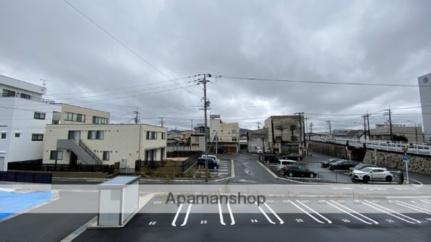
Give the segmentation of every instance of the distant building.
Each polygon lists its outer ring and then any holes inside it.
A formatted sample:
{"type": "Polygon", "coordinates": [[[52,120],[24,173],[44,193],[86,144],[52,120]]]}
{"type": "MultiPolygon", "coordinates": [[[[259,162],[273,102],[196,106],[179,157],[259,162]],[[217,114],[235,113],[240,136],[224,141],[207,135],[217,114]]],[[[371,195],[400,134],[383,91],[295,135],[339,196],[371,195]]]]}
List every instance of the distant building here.
{"type": "Polygon", "coordinates": [[[110,114],[111,113],[92,109],[69,104],[58,103],[56,104],[62,108],[59,112],[55,112],[53,118],[53,124],[110,124],[110,114]]]}
{"type": "Polygon", "coordinates": [[[8,163],[13,162],[31,162],[41,160],[43,153],[42,151],[46,125],[52,123],[53,117],[53,112],[61,112],[61,107],[53,104],[42,97],[45,92],[45,88],[41,86],[36,85],[15,79],[6,76],[0,75],[0,146],[0,170],[7,170],[8,163]]]}
{"type": "Polygon", "coordinates": [[[354,139],[360,139],[364,136],[364,132],[363,130],[347,129],[335,129],[334,131],[333,129],[332,135],[337,138],[354,139]]]}
{"type": "Polygon", "coordinates": [[[305,132],[304,119],[302,115],[284,115],[280,116],[271,116],[265,120],[264,127],[268,133],[268,141],[270,149],[275,153],[276,153],[290,157],[294,157],[301,158],[305,155],[305,141],[304,136],[305,132]]]}
{"type": "MultiPolygon", "coordinates": [[[[398,124],[392,124],[392,133],[396,140],[397,139],[402,139],[402,136],[406,138],[408,142],[413,143],[423,143],[423,139],[422,128],[419,126],[409,126],[398,124]]],[[[384,124],[376,124],[376,128],[370,129],[370,138],[374,140],[391,140],[390,129],[390,125],[386,123],[384,124]]]]}
{"type": "Polygon", "coordinates": [[[268,134],[267,129],[262,128],[264,129],[253,130],[249,130],[247,134],[248,144],[248,152],[252,152],[252,153],[256,152],[259,147],[262,151],[267,150],[270,148],[268,142],[268,134]]]}
{"type": "Polygon", "coordinates": [[[426,142],[431,143],[431,73],[418,77],[418,79],[420,96],[421,100],[422,113],[424,132],[424,134],[426,142]]]}
{"type": "Polygon", "coordinates": [[[43,151],[43,164],[64,164],[72,166],[79,164],[85,164],[98,165],[104,164],[111,165],[119,162],[121,168],[130,170],[134,170],[136,161],[157,162],[166,158],[166,129],[159,126],[140,124],[106,124],[102,125],[98,124],[62,124],[58,125],[48,125],[45,137],[43,151]]]}
{"type": "Polygon", "coordinates": [[[222,121],[220,115],[210,115],[210,128],[209,126],[210,133],[209,140],[210,146],[210,150],[214,151],[217,150],[217,153],[238,153],[239,149],[240,128],[238,123],[227,123],[222,121]]]}

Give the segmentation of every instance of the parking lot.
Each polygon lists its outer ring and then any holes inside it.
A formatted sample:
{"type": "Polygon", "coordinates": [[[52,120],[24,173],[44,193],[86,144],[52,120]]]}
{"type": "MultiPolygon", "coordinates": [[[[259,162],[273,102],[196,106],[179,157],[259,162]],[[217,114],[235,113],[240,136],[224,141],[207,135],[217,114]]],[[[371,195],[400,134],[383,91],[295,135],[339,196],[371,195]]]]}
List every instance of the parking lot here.
{"type": "MultiPolygon", "coordinates": [[[[429,231],[431,224],[431,196],[426,198],[404,198],[378,200],[370,199],[344,199],[296,198],[268,197],[267,201],[260,206],[253,204],[230,204],[226,203],[210,204],[191,204],[185,203],[178,206],[174,204],[165,204],[166,196],[157,196],[151,200],[133,220],[123,229],[88,230],[78,237],[75,241],[91,241],[97,238],[106,241],[112,241],[127,237],[132,240],[143,239],[154,241],[170,238],[171,241],[217,241],[228,233],[233,237],[225,238],[230,241],[239,236],[239,231],[246,239],[248,230],[256,236],[253,241],[264,241],[264,234],[268,238],[274,238],[274,233],[281,235],[286,231],[310,229],[311,234],[303,234],[289,235],[298,238],[310,238],[317,231],[323,235],[326,231],[339,232],[339,236],[343,237],[349,232],[356,235],[353,241],[359,241],[358,232],[363,231],[371,231],[370,234],[364,235],[363,239],[382,230],[396,230],[402,227],[406,234],[416,230],[429,231]],[[191,230],[200,232],[189,234],[191,230]]],[[[394,238],[390,241],[405,241],[406,236],[399,237],[395,234],[388,234],[386,238],[394,238]]],[[[418,241],[428,241],[430,233],[422,232],[418,241]]],[[[328,241],[331,236],[318,241],[328,241]]]]}

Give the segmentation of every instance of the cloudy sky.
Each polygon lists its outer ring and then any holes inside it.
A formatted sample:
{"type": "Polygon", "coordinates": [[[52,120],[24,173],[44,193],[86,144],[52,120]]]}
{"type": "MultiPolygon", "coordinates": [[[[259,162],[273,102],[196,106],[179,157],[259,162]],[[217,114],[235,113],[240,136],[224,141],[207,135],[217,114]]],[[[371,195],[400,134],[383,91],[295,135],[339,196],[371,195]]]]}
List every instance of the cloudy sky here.
{"type": "MultiPolygon", "coordinates": [[[[169,128],[188,128],[191,122],[202,122],[202,86],[194,85],[192,76],[198,73],[211,73],[215,75],[256,77],[305,81],[361,82],[417,84],[417,76],[431,72],[431,37],[430,18],[431,0],[331,1],[295,1],[169,0],[163,1],[125,0],[67,0],[72,5],[60,0],[1,0],[0,8],[0,73],[40,85],[45,80],[48,91],[47,98],[110,111],[115,122],[131,122],[134,110],[139,109],[143,123],[158,123],[161,116],[169,128]]],[[[208,88],[208,95],[211,102],[211,113],[221,114],[225,121],[239,121],[242,128],[254,128],[269,115],[305,112],[318,131],[326,128],[325,120],[332,120],[334,128],[361,127],[362,115],[368,111],[373,114],[370,119],[372,124],[384,121],[383,109],[393,108],[394,122],[421,123],[420,104],[418,88],[313,84],[235,80],[224,78],[212,78],[208,88]]]]}

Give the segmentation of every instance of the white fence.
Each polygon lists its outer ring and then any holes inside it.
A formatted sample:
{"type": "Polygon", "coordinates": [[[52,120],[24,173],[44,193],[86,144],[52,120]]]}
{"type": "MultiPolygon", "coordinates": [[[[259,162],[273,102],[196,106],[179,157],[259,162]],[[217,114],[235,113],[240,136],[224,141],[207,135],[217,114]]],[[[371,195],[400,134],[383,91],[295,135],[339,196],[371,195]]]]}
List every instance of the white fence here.
{"type": "Polygon", "coordinates": [[[317,141],[345,145],[348,140],[350,146],[359,147],[363,147],[365,142],[367,148],[372,149],[376,149],[381,150],[398,152],[402,153],[407,145],[408,149],[407,154],[414,154],[427,155],[431,156],[431,145],[417,144],[410,143],[394,142],[378,140],[370,140],[364,141],[356,139],[333,138],[327,137],[319,137],[317,136],[309,138],[313,141],[317,141]]]}

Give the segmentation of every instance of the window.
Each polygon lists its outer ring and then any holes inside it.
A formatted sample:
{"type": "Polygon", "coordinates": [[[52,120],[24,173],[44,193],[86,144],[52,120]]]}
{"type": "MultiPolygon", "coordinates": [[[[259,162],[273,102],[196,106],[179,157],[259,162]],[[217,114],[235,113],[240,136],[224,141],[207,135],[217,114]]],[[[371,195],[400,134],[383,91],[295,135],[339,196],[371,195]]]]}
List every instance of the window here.
{"type": "Polygon", "coordinates": [[[103,140],[104,138],[104,131],[97,130],[99,131],[88,131],[88,136],[86,137],[90,140],[103,140]]]}
{"type": "Polygon", "coordinates": [[[20,138],[21,137],[21,133],[19,132],[15,132],[15,136],[14,134],[15,138],[20,138]]]}
{"type": "Polygon", "coordinates": [[[237,137],[232,137],[232,141],[235,142],[237,141],[237,137]]]}
{"type": "Polygon", "coordinates": [[[1,132],[1,139],[6,139],[7,137],[7,133],[5,132],[1,132]]]}
{"type": "Polygon", "coordinates": [[[85,115],[83,114],[68,112],[67,112],[63,115],[65,115],[64,119],[66,120],[64,121],[81,122],[85,122],[85,115]]]}
{"type": "Polygon", "coordinates": [[[110,151],[103,151],[103,161],[109,161],[110,159],[110,151]]]}
{"type": "Polygon", "coordinates": [[[146,139],[149,140],[153,140],[157,139],[157,133],[153,131],[147,131],[146,135],[146,139]]]}
{"type": "Polygon", "coordinates": [[[46,114],[41,112],[34,112],[34,119],[45,120],[46,114]]]}
{"type": "Polygon", "coordinates": [[[32,141],[43,141],[43,139],[44,135],[42,134],[32,134],[32,141]]]}
{"type": "Polygon", "coordinates": [[[63,152],[61,151],[52,150],[51,152],[50,150],[50,160],[62,160],[63,158],[63,152]]]}
{"type": "Polygon", "coordinates": [[[23,93],[21,93],[20,96],[21,98],[26,99],[31,99],[31,96],[27,94],[23,93]]]}
{"type": "Polygon", "coordinates": [[[161,139],[164,140],[165,138],[165,133],[163,131],[161,134],[161,139]]]}
{"type": "Polygon", "coordinates": [[[16,96],[16,92],[14,91],[9,90],[7,89],[3,89],[3,91],[2,96],[5,97],[14,97],[16,96]]]}
{"type": "Polygon", "coordinates": [[[108,119],[103,117],[93,116],[93,124],[106,124],[108,123],[108,119]]]}

